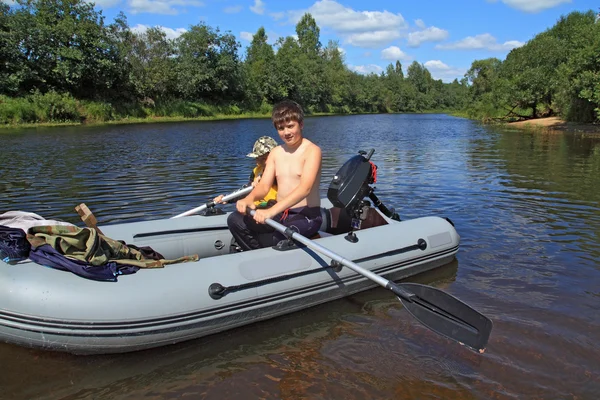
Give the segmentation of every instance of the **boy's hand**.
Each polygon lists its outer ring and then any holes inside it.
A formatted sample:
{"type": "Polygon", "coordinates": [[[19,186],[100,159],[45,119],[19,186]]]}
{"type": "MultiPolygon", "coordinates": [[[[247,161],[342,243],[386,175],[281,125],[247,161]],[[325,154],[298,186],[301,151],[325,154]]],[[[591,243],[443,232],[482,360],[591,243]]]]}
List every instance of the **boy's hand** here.
{"type": "Polygon", "coordinates": [[[270,219],[276,214],[274,214],[268,209],[259,209],[255,211],[254,218],[255,221],[260,224],[265,224],[266,219],[270,219]]]}
{"type": "MultiPolygon", "coordinates": [[[[213,199],[213,203],[217,204],[221,203],[222,199],[224,196],[225,195],[220,195],[218,196],[213,199]]],[[[226,204],[226,202],[223,202],[223,204],[226,204]]]]}
{"type": "Polygon", "coordinates": [[[246,213],[248,208],[251,209],[255,209],[256,207],[253,201],[249,201],[245,199],[240,199],[242,200],[237,201],[236,206],[237,211],[243,214],[245,214],[246,213]]]}

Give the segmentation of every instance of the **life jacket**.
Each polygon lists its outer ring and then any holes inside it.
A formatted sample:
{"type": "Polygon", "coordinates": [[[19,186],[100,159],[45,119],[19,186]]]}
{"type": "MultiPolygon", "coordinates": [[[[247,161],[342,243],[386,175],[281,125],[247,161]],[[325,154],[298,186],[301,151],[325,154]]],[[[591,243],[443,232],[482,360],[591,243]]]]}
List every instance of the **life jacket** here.
{"type": "MultiPolygon", "coordinates": [[[[277,185],[276,181],[275,181],[269,191],[266,195],[262,200],[255,201],[255,205],[261,207],[266,206],[269,201],[277,201],[277,185]]],[[[250,183],[252,183],[256,177],[261,177],[264,170],[261,166],[256,166],[253,170],[250,176],[250,183]]]]}

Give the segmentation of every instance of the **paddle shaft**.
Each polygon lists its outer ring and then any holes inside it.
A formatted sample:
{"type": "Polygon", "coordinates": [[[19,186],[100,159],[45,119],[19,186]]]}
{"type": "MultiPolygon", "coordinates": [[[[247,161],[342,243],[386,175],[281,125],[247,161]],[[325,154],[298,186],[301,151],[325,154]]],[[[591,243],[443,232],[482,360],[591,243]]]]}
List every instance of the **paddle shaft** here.
{"type": "MultiPolygon", "coordinates": [[[[488,341],[492,328],[492,321],[488,318],[460,300],[438,289],[429,286],[412,283],[396,284],[370,271],[365,269],[285,226],[270,219],[266,219],[265,223],[289,238],[293,239],[347,267],[394,293],[399,299],[410,314],[425,326],[438,334],[459,342],[479,351],[483,352],[488,341]]],[[[255,215],[256,210],[250,210],[250,215],[255,215]]]]}
{"type": "MultiPolygon", "coordinates": [[[[243,195],[247,195],[253,190],[253,186],[249,186],[227,195],[223,197],[222,202],[225,202],[243,195]]],[[[177,215],[170,219],[178,218],[191,215],[197,213],[215,205],[213,201],[207,203],[193,209],[177,215]]]]}
{"type": "MultiPolygon", "coordinates": [[[[382,277],[368,270],[361,267],[355,263],[320,245],[287,227],[271,219],[266,219],[265,223],[286,236],[291,238],[322,254],[360,274],[385,288],[390,290],[399,297],[406,300],[411,301],[414,296],[414,294],[403,289],[389,280],[382,277]]],[[[250,214],[254,216],[255,210],[251,210],[250,214]]]]}

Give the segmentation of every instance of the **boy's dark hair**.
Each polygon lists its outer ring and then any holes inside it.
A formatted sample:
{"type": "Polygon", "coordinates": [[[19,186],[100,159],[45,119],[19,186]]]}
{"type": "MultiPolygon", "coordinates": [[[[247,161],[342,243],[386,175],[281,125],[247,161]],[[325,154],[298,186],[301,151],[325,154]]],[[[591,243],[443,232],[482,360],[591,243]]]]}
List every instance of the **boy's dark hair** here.
{"type": "Polygon", "coordinates": [[[304,118],[304,113],[301,106],[297,103],[291,100],[284,100],[274,106],[272,113],[272,121],[275,128],[277,129],[277,126],[291,121],[295,121],[302,125],[304,118]]]}

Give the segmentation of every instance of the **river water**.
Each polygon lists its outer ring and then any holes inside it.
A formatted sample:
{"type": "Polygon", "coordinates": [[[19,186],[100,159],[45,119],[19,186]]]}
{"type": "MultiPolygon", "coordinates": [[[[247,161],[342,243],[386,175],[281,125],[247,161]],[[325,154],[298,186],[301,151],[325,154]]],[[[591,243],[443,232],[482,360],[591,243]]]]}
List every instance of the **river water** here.
{"type": "MultiPolygon", "coordinates": [[[[462,239],[457,261],[411,280],[442,288],[490,317],[495,325],[485,354],[478,354],[431,332],[410,317],[397,300],[383,289],[376,289],[304,311],[204,338],[153,350],[110,356],[78,356],[27,349],[0,343],[0,399],[171,399],[175,398],[356,399],[596,399],[600,390],[600,138],[574,134],[529,133],[481,126],[468,120],[442,115],[365,115],[357,116],[307,118],[304,134],[323,148],[322,195],[337,169],[359,150],[376,149],[372,159],[379,167],[375,192],[385,204],[396,209],[404,219],[433,214],[452,218],[462,239]]],[[[84,201],[102,224],[173,216],[239,187],[246,180],[253,161],[245,157],[257,136],[277,134],[267,119],[235,121],[63,128],[0,132],[0,211],[19,210],[35,212],[45,217],[82,224],[73,208],[84,201]]]]}

